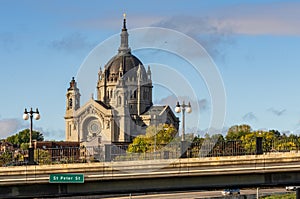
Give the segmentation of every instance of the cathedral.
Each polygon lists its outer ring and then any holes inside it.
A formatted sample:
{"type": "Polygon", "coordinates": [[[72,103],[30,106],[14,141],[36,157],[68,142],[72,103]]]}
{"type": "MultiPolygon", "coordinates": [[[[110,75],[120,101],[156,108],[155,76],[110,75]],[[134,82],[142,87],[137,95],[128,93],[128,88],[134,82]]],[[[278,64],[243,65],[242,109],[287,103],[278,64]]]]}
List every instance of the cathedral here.
{"type": "Polygon", "coordinates": [[[128,34],[126,26],[126,19],[124,16],[122,29],[120,35],[121,39],[120,46],[116,55],[110,59],[103,69],[99,68],[98,79],[96,87],[97,91],[96,99],[92,98],[82,106],[80,104],[80,86],[73,77],[71,81],[66,96],[65,129],[66,141],[75,141],[80,143],[85,146],[102,146],[107,144],[122,143],[130,143],[136,135],[144,134],[148,125],[170,124],[178,129],[179,125],[179,119],[174,114],[172,110],[168,105],[160,106],[153,105],[152,98],[152,81],[150,65],[146,70],[143,64],[137,57],[132,54],[128,44],[128,34]]]}

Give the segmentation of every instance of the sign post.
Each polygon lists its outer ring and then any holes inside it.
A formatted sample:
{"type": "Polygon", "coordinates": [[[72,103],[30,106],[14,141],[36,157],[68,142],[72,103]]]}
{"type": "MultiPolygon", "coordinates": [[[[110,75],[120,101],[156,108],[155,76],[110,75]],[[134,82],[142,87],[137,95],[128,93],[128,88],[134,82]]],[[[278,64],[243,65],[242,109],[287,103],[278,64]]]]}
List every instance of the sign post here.
{"type": "Polygon", "coordinates": [[[49,183],[84,183],[84,174],[70,173],[63,173],[61,174],[50,174],[49,179],[49,183]]]}

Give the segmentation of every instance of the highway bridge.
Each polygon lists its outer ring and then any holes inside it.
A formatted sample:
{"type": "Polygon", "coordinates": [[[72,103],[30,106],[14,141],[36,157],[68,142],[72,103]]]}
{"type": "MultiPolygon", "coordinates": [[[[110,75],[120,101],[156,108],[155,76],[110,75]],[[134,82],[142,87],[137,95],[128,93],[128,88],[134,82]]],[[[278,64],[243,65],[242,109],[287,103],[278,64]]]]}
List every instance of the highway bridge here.
{"type": "Polygon", "coordinates": [[[151,191],[172,190],[207,189],[231,187],[255,187],[293,185],[300,185],[300,152],[291,152],[289,153],[273,153],[261,155],[234,156],[228,157],[191,158],[160,160],[127,161],[119,162],[84,163],[78,164],[38,165],[24,166],[4,167],[0,168],[0,198],[32,197],[41,196],[58,196],[77,195],[138,192],[151,191]],[[50,182],[49,179],[52,174],[76,174],[84,176],[84,182],[50,182]]]}

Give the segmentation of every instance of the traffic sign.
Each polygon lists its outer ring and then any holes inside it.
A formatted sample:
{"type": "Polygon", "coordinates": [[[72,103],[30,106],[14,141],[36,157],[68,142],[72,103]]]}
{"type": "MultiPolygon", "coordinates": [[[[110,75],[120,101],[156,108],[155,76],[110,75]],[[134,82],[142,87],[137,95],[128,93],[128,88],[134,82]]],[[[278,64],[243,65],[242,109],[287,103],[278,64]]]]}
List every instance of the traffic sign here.
{"type": "Polygon", "coordinates": [[[50,174],[49,181],[49,183],[84,183],[84,174],[70,173],[64,173],[62,174],[50,174]]]}

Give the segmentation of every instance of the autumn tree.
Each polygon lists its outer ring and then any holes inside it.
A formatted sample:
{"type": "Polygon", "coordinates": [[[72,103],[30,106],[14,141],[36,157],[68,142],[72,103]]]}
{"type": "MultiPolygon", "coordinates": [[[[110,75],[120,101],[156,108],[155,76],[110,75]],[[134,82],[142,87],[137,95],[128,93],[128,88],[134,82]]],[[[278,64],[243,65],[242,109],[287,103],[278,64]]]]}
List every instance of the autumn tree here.
{"type": "Polygon", "coordinates": [[[151,126],[147,127],[145,135],[141,135],[137,136],[129,146],[128,148],[128,152],[140,153],[147,152],[152,152],[159,149],[172,141],[173,141],[177,134],[177,129],[171,125],[165,124],[161,124],[157,126],[151,126]]]}
{"type": "Polygon", "coordinates": [[[258,137],[262,137],[262,146],[264,152],[277,151],[286,151],[295,150],[300,148],[300,136],[293,134],[282,134],[277,130],[252,130],[250,126],[246,124],[241,125],[235,125],[229,128],[225,138],[222,135],[218,134],[213,135],[205,134],[203,138],[197,137],[193,140],[193,150],[206,150],[213,154],[222,155],[238,154],[251,153],[256,153],[256,142],[258,137]]]}
{"type": "Polygon", "coordinates": [[[149,151],[150,147],[150,142],[146,136],[144,135],[140,135],[138,136],[137,136],[129,146],[127,151],[129,152],[138,153],[144,153],[148,151],[149,151]]]}

